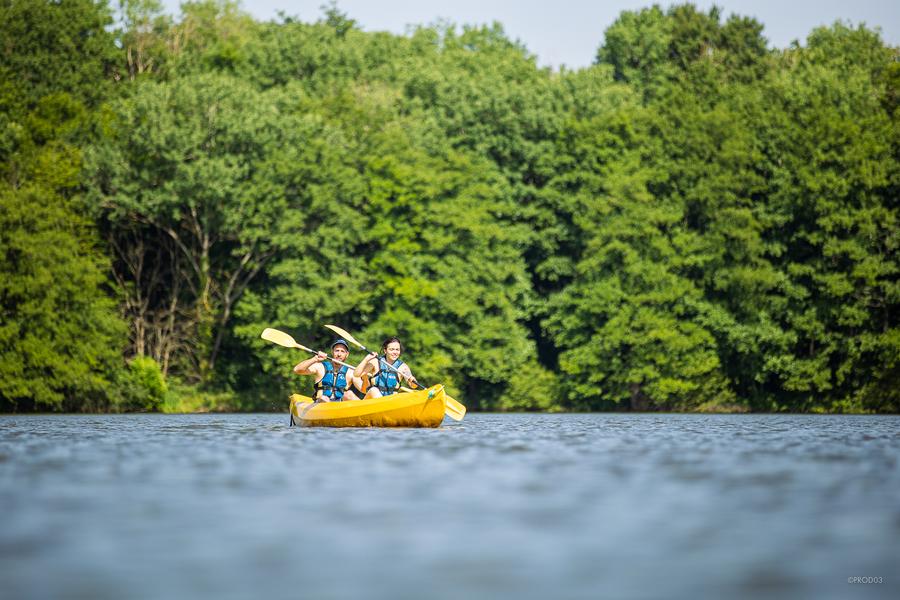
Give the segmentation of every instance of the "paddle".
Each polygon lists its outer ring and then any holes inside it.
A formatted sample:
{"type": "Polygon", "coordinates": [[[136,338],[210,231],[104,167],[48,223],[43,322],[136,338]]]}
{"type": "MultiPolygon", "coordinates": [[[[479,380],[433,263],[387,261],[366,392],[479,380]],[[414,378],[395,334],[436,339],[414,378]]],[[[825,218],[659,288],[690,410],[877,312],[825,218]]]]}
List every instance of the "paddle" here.
{"type": "MultiPolygon", "coordinates": [[[[466,407],[445,392],[445,413],[454,420],[461,421],[466,413],[466,407]]],[[[336,333],[343,338],[362,349],[365,352],[370,352],[366,347],[345,330],[337,326],[326,324],[325,326],[336,333]]],[[[397,369],[385,361],[380,361],[386,366],[402,377],[407,377],[397,369]]],[[[415,381],[415,385],[421,388],[429,386],[423,386],[415,381]]]]}
{"type": "MultiPolygon", "coordinates": [[[[261,335],[261,338],[282,346],[292,348],[297,348],[313,354],[318,354],[318,351],[311,349],[296,342],[293,337],[288,334],[278,330],[270,328],[266,328],[261,335]]],[[[355,366],[338,360],[332,357],[327,357],[338,365],[346,366],[351,369],[355,369],[355,366]]]]}

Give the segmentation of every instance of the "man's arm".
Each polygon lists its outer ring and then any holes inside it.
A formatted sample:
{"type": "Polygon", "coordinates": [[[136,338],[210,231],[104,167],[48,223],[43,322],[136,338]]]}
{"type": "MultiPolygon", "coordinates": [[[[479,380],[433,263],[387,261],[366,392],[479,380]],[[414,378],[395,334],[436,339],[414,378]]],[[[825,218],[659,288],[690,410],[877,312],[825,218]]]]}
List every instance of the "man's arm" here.
{"type": "Polygon", "coordinates": [[[316,375],[320,377],[324,376],[324,369],[321,363],[328,357],[324,353],[320,352],[314,356],[299,363],[293,368],[293,372],[298,375],[316,375]]]}

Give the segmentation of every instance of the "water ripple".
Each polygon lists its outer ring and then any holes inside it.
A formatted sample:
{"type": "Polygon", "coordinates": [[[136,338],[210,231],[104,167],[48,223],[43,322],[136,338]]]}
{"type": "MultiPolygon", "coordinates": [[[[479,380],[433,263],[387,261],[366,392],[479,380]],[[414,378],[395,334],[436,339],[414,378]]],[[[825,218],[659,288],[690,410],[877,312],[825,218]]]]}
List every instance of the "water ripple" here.
{"type": "Polygon", "coordinates": [[[897,597],[897,581],[889,578],[900,558],[900,474],[897,467],[900,420],[896,417],[818,417],[783,415],[471,415],[435,430],[327,429],[289,428],[283,415],[157,415],[0,417],[0,501],[6,518],[0,532],[0,586],[13,598],[295,598],[299,593],[314,598],[581,598],[614,597],[844,598],[854,591],[870,597],[897,597]],[[885,583],[862,590],[847,587],[850,576],[882,576],[885,583]]]}

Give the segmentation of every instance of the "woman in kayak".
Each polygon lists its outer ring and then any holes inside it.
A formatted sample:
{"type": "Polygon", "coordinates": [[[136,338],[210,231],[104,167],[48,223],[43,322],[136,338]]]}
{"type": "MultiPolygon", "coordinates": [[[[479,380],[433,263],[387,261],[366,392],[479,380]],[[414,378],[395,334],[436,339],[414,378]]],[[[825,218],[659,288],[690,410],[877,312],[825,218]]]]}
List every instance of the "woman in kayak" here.
{"type": "Polygon", "coordinates": [[[399,391],[402,380],[406,380],[414,387],[418,387],[416,380],[412,374],[408,365],[399,358],[403,349],[400,340],[396,337],[391,337],[383,342],[381,356],[371,353],[363,359],[354,371],[354,376],[359,379],[368,378],[370,382],[365,398],[375,398],[389,395],[399,391]]]}
{"type": "Polygon", "coordinates": [[[314,388],[313,400],[317,402],[327,402],[347,400],[358,400],[359,396],[351,389],[352,384],[361,389],[361,380],[355,377],[349,367],[340,365],[336,361],[345,362],[349,354],[349,348],[347,342],[341,338],[332,343],[331,349],[334,360],[327,360],[328,356],[322,352],[295,365],[293,372],[299,375],[312,375],[316,377],[314,388]]]}

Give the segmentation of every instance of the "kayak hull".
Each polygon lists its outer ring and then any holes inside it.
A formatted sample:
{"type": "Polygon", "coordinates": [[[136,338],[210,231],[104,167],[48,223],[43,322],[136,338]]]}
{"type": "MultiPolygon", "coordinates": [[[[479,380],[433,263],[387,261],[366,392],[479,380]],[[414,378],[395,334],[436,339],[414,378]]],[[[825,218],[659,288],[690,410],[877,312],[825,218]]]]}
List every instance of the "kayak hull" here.
{"type": "Polygon", "coordinates": [[[339,402],[312,402],[311,398],[297,394],[292,395],[290,399],[290,409],[293,424],[304,426],[337,427],[439,427],[443,419],[445,408],[444,389],[440,384],[420,391],[394,394],[380,398],[339,402]]]}

